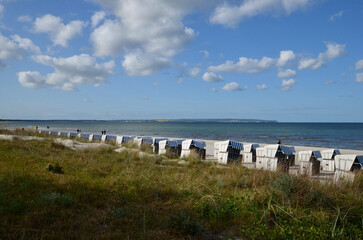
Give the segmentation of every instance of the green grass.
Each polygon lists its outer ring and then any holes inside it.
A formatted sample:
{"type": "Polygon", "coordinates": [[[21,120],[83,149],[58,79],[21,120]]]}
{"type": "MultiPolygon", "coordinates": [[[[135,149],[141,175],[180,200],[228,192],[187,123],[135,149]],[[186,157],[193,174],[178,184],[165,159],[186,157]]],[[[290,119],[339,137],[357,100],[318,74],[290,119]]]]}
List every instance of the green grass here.
{"type": "Polygon", "coordinates": [[[363,239],[363,178],[361,173],[353,183],[331,184],[322,185],[308,179],[259,170],[252,170],[236,165],[223,169],[214,164],[206,164],[192,156],[186,160],[190,164],[183,166],[175,166],[162,163],[162,157],[145,155],[141,157],[135,149],[116,154],[112,148],[87,149],[82,151],[74,151],[53,142],[51,137],[43,141],[0,141],[0,239],[143,239],[188,239],[226,239],[230,238],[253,239],[363,239]],[[62,167],[63,174],[58,174],[45,170],[49,163],[56,164],[62,167]]]}

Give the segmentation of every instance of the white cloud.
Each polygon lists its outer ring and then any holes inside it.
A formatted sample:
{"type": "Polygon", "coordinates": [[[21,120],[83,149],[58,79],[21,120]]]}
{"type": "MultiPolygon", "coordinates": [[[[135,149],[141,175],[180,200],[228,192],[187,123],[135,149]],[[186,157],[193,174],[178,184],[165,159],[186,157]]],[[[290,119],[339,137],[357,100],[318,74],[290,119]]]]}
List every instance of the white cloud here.
{"type": "Polygon", "coordinates": [[[18,72],[18,79],[22,86],[32,88],[38,88],[51,87],[67,91],[72,91],[76,90],[76,85],[83,84],[92,84],[97,85],[106,82],[108,77],[113,74],[114,65],[114,61],[110,61],[102,64],[98,64],[95,58],[83,53],[82,55],[77,55],[67,58],[56,58],[44,55],[39,55],[32,58],[36,61],[41,64],[53,67],[55,71],[45,76],[42,75],[38,72],[18,72]]]}
{"type": "Polygon", "coordinates": [[[34,44],[30,39],[25,38],[21,38],[21,37],[17,35],[13,35],[12,38],[18,45],[19,47],[29,51],[32,52],[36,53],[40,53],[40,51],[39,47],[34,44]]]}
{"type": "Polygon", "coordinates": [[[78,20],[72,21],[67,24],[66,25],[62,23],[62,18],[48,14],[41,17],[35,19],[34,26],[34,32],[39,33],[44,33],[49,34],[50,38],[54,45],[59,45],[63,47],[68,47],[68,41],[75,37],[77,35],[81,33],[83,27],[87,25],[85,22],[78,20]]]}
{"type": "Polygon", "coordinates": [[[18,75],[18,79],[21,85],[25,87],[32,88],[43,88],[47,86],[45,79],[39,72],[34,72],[29,71],[25,72],[19,72],[18,75]]]}
{"type": "Polygon", "coordinates": [[[216,8],[210,17],[210,22],[216,24],[221,24],[229,27],[233,27],[245,19],[253,17],[261,14],[270,13],[275,14],[279,12],[283,12],[287,15],[299,9],[307,7],[313,0],[249,0],[245,0],[239,5],[232,5],[226,2],[216,8]]]}
{"type": "Polygon", "coordinates": [[[146,100],[145,101],[149,99],[149,96],[143,96],[138,99],[142,100],[146,100]]]}
{"type": "Polygon", "coordinates": [[[280,57],[277,62],[277,66],[284,66],[296,58],[296,56],[293,51],[289,50],[285,50],[287,51],[280,51],[280,57]]]}
{"type": "Polygon", "coordinates": [[[22,15],[24,16],[20,16],[16,19],[20,22],[32,22],[32,17],[28,15],[22,15]]]}
{"type": "Polygon", "coordinates": [[[360,60],[355,63],[355,68],[356,70],[360,70],[363,69],[363,59],[360,60]]]}
{"type": "Polygon", "coordinates": [[[92,27],[94,28],[106,17],[106,13],[102,11],[97,11],[99,12],[95,12],[93,16],[91,17],[92,27]]]}
{"type": "Polygon", "coordinates": [[[219,91],[215,88],[211,88],[210,91],[213,92],[217,92],[219,91]]]}
{"type": "Polygon", "coordinates": [[[210,54],[209,53],[207,50],[204,50],[200,51],[204,56],[206,58],[208,58],[210,54]]]}
{"type": "Polygon", "coordinates": [[[155,87],[156,86],[160,85],[160,82],[155,81],[152,83],[155,87]]]}
{"type": "Polygon", "coordinates": [[[339,57],[343,56],[347,54],[345,47],[346,46],[342,44],[330,43],[326,43],[327,50],[324,52],[319,54],[317,58],[304,58],[299,61],[299,66],[297,67],[301,70],[302,69],[309,69],[316,70],[326,65],[326,63],[335,59],[339,57]]]}
{"type": "Polygon", "coordinates": [[[342,9],[340,12],[339,10],[339,12],[334,14],[330,16],[330,21],[333,21],[334,19],[342,17],[342,16],[344,12],[342,9]]]}
{"type": "Polygon", "coordinates": [[[247,86],[240,87],[238,83],[234,82],[230,82],[232,83],[229,83],[222,87],[222,90],[227,91],[242,91],[248,88],[247,86]]]}
{"type": "Polygon", "coordinates": [[[240,57],[238,62],[236,64],[232,61],[227,61],[223,64],[216,66],[210,66],[207,70],[214,72],[226,72],[245,73],[259,73],[267,70],[274,66],[276,62],[276,60],[272,58],[264,57],[260,60],[249,58],[244,57],[240,57]]]}
{"type": "Polygon", "coordinates": [[[0,67],[4,67],[7,65],[2,61],[11,60],[20,60],[27,54],[27,50],[30,51],[38,53],[40,51],[38,47],[34,45],[32,41],[28,39],[15,35],[11,36],[12,40],[4,36],[0,33],[0,67]]]}
{"type": "Polygon", "coordinates": [[[279,69],[278,72],[278,77],[281,78],[291,78],[296,77],[297,74],[296,71],[292,70],[293,69],[289,69],[283,70],[284,69],[279,69]]]}
{"type": "Polygon", "coordinates": [[[223,82],[224,80],[223,76],[215,74],[216,73],[210,72],[206,72],[202,77],[203,80],[207,82],[223,82]]]}
{"type": "Polygon", "coordinates": [[[169,67],[172,63],[172,61],[168,58],[164,57],[156,56],[152,54],[145,54],[134,52],[136,53],[132,53],[125,55],[122,65],[125,69],[128,75],[131,76],[147,76],[152,75],[165,68],[169,67]]]}
{"type": "Polygon", "coordinates": [[[290,80],[282,80],[282,83],[280,87],[282,91],[287,91],[291,90],[291,89],[296,83],[297,82],[293,79],[288,79],[290,80]]]}
{"type": "Polygon", "coordinates": [[[356,76],[356,82],[363,83],[363,73],[357,73],[356,76]]]}
{"type": "MultiPolygon", "coordinates": [[[[115,1],[101,0],[95,0],[103,6],[109,8],[117,18],[113,20],[107,19],[98,27],[93,31],[90,38],[94,48],[94,54],[99,57],[112,56],[116,57],[120,54],[126,54],[125,62],[137,54],[140,59],[146,57],[146,62],[153,61],[157,62],[155,69],[150,69],[150,64],[143,65],[149,69],[141,70],[142,64],[138,68],[139,71],[153,74],[162,69],[170,66],[174,57],[193,39],[196,34],[193,29],[185,27],[182,20],[192,9],[196,5],[195,1],[190,0],[182,1],[156,0],[152,1],[142,0],[119,0],[115,1]]],[[[134,74],[134,71],[128,71],[126,68],[126,72],[134,74]]],[[[137,74],[145,76],[149,74],[137,74]]],[[[123,65],[129,65],[124,62],[123,65]]]]}
{"type": "Polygon", "coordinates": [[[266,84],[260,84],[262,85],[257,85],[257,89],[260,90],[266,90],[268,88],[266,84]]]}
{"type": "Polygon", "coordinates": [[[17,44],[6,37],[4,36],[0,33],[0,66],[6,66],[5,63],[3,63],[4,60],[13,59],[21,60],[23,56],[26,55],[26,51],[18,46],[17,44]]]}
{"type": "Polygon", "coordinates": [[[322,84],[325,85],[331,85],[337,83],[337,81],[329,80],[327,81],[326,81],[322,84]]]}
{"type": "Polygon", "coordinates": [[[195,77],[198,76],[201,70],[198,68],[193,68],[188,71],[187,75],[191,77],[195,77]]]}

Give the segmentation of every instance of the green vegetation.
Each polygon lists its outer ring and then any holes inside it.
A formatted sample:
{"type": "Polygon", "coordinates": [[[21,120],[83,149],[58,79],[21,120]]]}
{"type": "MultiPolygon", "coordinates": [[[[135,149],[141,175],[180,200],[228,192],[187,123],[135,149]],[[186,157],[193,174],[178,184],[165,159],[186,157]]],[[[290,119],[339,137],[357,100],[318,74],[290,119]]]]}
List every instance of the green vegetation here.
{"type": "Polygon", "coordinates": [[[225,168],[198,160],[194,154],[184,160],[190,164],[185,165],[173,164],[164,164],[163,157],[147,154],[139,154],[139,150],[131,149],[117,153],[113,151],[116,147],[103,147],[78,151],[74,151],[54,142],[49,137],[43,141],[25,141],[17,139],[13,141],[0,140],[0,239],[143,239],[226,239],[230,238],[253,239],[363,239],[363,175],[358,176],[354,183],[330,184],[323,185],[305,178],[301,178],[270,172],[249,169],[236,165],[225,168]],[[62,174],[57,174],[46,168],[49,163],[61,167],[62,174]]]}

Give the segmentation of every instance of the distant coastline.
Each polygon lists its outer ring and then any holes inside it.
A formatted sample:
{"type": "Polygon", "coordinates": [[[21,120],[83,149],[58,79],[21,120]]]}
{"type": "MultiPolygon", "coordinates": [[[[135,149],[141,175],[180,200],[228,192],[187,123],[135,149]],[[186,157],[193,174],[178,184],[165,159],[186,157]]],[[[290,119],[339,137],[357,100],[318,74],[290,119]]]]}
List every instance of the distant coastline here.
{"type": "Polygon", "coordinates": [[[131,122],[140,123],[161,122],[165,122],[186,123],[277,123],[279,122],[275,120],[271,120],[249,119],[152,119],[138,120],[134,119],[126,120],[125,119],[121,120],[76,120],[60,119],[48,120],[26,119],[0,119],[0,121],[9,122],[23,121],[30,122],[62,122],[66,121],[73,122],[71,121],[84,122],[128,122],[133,123],[131,122]]]}

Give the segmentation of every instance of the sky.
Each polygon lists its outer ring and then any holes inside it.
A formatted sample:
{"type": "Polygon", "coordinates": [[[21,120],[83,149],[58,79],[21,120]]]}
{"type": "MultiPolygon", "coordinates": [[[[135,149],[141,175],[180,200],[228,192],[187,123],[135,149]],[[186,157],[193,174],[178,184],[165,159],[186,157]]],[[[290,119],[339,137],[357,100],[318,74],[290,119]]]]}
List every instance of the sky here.
{"type": "Polygon", "coordinates": [[[172,119],[229,118],[275,120],[283,122],[363,122],[363,1],[356,0],[170,0],[0,0],[0,119],[75,119],[108,120],[131,119],[172,119]]]}

